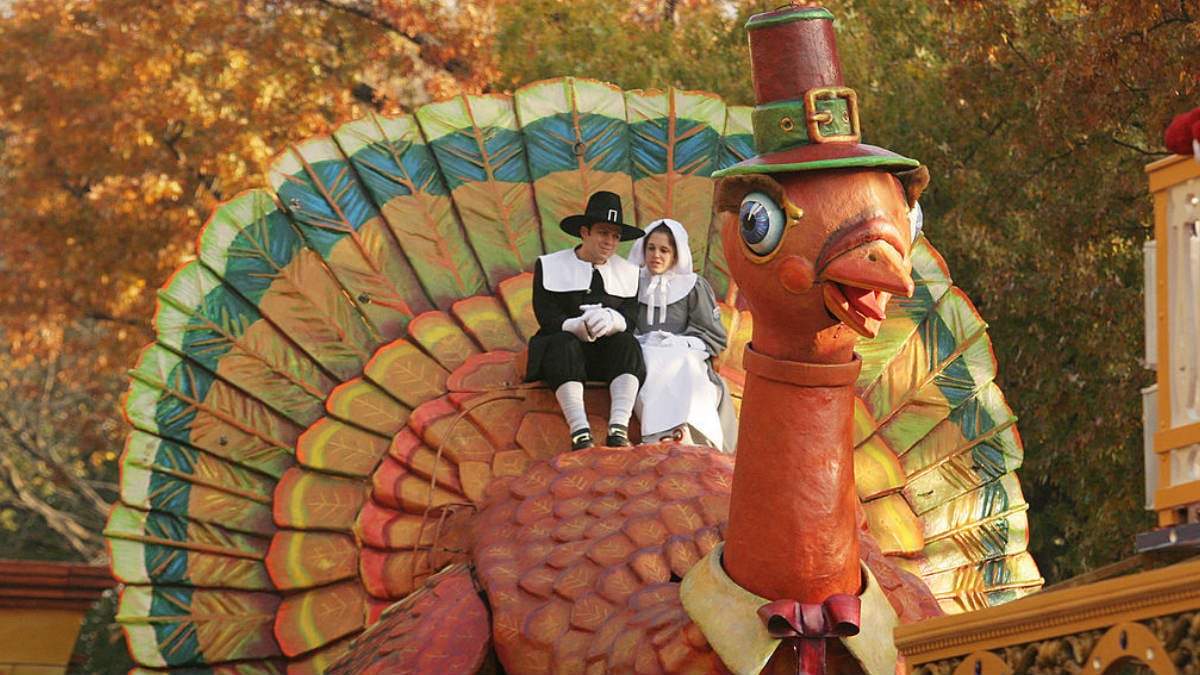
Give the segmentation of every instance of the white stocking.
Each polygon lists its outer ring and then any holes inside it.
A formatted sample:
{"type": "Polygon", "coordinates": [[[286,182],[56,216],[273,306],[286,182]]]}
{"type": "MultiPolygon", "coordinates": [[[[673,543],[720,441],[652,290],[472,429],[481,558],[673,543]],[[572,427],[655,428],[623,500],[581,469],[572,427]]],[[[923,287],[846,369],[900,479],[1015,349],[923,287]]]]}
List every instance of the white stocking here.
{"type": "Polygon", "coordinates": [[[559,386],[554,393],[561,408],[567,423],[569,432],[573,432],[590,427],[587,417],[584,402],[584,388],[582,382],[574,381],[568,381],[559,386]]]}
{"type": "Polygon", "coordinates": [[[609,384],[611,403],[609,422],[610,426],[615,425],[628,426],[638,392],[638,379],[632,374],[626,373],[618,376],[609,384]]]}

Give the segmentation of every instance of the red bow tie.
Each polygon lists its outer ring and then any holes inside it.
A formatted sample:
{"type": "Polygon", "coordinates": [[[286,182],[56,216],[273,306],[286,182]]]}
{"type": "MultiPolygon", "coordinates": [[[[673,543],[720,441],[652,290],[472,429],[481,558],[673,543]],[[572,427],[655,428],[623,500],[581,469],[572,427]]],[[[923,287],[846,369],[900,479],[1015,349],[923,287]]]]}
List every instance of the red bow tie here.
{"type": "Polygon", "coordinates": [[[859,633],[861,602],[857,596],[845,594],[834,594],[820,604],[804,603],[786,599],[770,602],[759,608],[757,612],[773,638],[798,641],[800,654],[799,675],[825,675],[826,638],[852,636],[859,633]]]}

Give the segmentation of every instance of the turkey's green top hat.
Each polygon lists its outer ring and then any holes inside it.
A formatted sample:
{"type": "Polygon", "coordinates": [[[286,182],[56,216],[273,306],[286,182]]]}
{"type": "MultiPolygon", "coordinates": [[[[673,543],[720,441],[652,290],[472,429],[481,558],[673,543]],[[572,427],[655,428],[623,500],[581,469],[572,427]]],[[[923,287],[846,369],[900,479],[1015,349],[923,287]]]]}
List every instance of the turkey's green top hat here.
{"type": "Polygon", "coordinates": [[[878,167],[901,171],[921,166],[919,162],[878,147],[861,143],[858,101],[855,92],[844,84],[833,28],[833,15],[825,8],[814,6],[790,6],[751,17],[747,23],[753,80],[757,104],[751,116],[757,156],[716,172],[713,177],[853,167],[878,167]]]}

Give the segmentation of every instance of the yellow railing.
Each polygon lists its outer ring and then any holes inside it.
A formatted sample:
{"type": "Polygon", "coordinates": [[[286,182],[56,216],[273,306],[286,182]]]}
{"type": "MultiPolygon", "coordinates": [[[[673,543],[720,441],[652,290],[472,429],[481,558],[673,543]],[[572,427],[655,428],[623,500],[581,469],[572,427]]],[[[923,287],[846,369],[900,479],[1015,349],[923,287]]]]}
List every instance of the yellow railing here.
{"type": "Polygon", "coordinates": [[[911,675],[1005,675],[1011,673],[1085,673],[1101,675],[1135,672],[1171,675],[1193,671],[1177,668],[1176,663],[1191,663],[1191,650],[1200,630],[1200,562],[1192,561],[1118,578],[1056,590],[1050,589],[1002,605],[963,614],[936,618],[896,628],[895,639],[911,675]],[[1142,666],[1140,670],[1125,669],[1134,664],[1142,666]]]}

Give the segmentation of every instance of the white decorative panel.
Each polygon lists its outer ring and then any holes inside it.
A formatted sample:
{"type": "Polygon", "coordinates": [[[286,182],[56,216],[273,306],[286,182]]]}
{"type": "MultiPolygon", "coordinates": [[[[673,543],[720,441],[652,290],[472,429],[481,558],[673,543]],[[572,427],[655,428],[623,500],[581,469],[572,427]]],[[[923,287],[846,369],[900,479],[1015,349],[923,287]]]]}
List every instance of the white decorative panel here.
{"type": "Polygon", "coordinates": [[[1200,480],[1200,444],[1191,444],[1170,451],[1171,478],[1171,485],[1173,486],[1200,480]]]}
{"type": "Polygon", "coordinates": [[[1175,428],[1200,422],[1200,226],[1196,223],[1200,215],[1200,179],[1191,179],[1168,189],[1167,212],[1167,224],[1168,306],[1170,409],[1171,426],[1175,428]]]}

